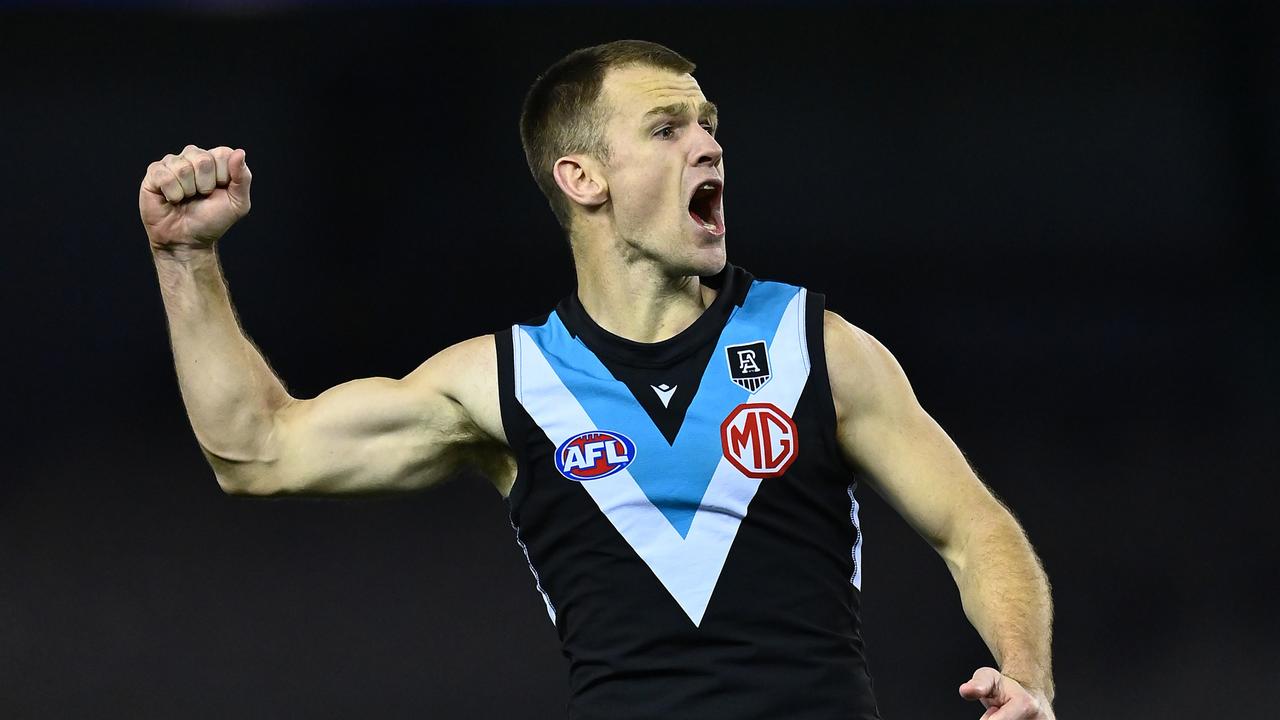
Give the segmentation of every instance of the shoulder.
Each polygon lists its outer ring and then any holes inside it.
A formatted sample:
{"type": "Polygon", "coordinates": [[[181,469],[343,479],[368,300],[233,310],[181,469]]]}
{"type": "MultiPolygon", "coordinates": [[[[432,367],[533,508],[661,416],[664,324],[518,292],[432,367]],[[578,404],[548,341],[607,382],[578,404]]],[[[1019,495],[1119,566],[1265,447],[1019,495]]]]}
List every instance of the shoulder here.
{"type": "Polygon", "coordinates": [[[825,309],[823,320],[824,345],[829,378],[839,419],[847,418],[855,412],[862,414],[914,398],[904,372],[896,359],[886,346],[868,332],[850,323],[835,312],[825,309]]]}
{"type": "Polygon", "coordinates": [[[823,310],[823,332],[828,364],[834,373],[838,367],[840,372],[871,379],[892,369],[897,363],[887,348],[871,334],[849,322],[833,311],[823,310]]]}
{"type": "Polygon", "coordinates": [[[464,391],[469,387],[496,379],[496,360],[495,339],[493,335],[481,335],[452,345],[440,351],[423,362],[404,379],[411,384],[431,386],[447,391],[451,389],[464,391]]]}
{"type": "Polygon", "coordinates": [[[401,381],[416,391],[427,393],[440,398],[453,407],[458,414],[468,419],[486,435],[495,440],[503,438],[498,404],[498,386],[495,335],[489,334],[471,338],[447,347],[420,364],[401,381]]]}

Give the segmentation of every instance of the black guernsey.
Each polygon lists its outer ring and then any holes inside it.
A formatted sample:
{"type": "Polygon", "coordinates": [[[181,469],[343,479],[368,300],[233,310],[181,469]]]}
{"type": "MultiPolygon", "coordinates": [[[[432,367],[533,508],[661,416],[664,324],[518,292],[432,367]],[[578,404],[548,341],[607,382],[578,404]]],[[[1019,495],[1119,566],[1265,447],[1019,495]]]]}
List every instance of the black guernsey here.
{"type": "Polygon", "coordinates": [[[690,327],[669,340],[644,345],[611,334],[592,322],[573,293],[546,316],[496,334],[502,421],[519,470],[507,501],[512,525],[570,664],[569,720],[723,719],[870,720],[879,718],[860,631],[860,536],[855,483],[836,442],[835,414],[823,351],[823,296],[788,284],[759,281],[738,267],[703,281],[719,290],[713,304],[690,327]]]}

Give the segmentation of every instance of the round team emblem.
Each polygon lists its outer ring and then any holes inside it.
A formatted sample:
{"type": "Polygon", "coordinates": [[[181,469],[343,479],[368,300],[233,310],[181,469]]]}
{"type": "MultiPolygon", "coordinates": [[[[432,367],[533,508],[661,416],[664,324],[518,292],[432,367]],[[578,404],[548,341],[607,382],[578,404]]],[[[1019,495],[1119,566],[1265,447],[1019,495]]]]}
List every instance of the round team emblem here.
{"type": "Polygon", "coordinates": [[[627,467],[635,459],[636,447],[632,440],[618,433],[600,430],[594,430],[571,437],[557,448],[555,459],[557,470],[567,478],[577,481],[593,480],[609,476],[627,467]]]}
{"type": "Polygon", "coordinates": [[[785,472],[797,456],[798,430],[793,420],[785,413],[771,403],[745,403],[735,408],[723,422],[721,426],[722,451],[725,457],[746,476],[754,478],[777,477],[785,472]]]}

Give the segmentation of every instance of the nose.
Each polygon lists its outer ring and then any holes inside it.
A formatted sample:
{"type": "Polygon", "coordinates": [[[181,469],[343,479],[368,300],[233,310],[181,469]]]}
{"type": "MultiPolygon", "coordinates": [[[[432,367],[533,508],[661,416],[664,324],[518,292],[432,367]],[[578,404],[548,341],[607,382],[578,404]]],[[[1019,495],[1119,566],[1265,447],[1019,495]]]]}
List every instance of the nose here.
{"type": "Polygon", "coordinates": [[[691,149],[690,157],[692,165],[696,167],[704,166],[713,167],[719,167],[723,154],[723,149],[713,136],[704,128],[700,125],[696,125],[697,130],[695,134],[696,139],[691,149]]]}

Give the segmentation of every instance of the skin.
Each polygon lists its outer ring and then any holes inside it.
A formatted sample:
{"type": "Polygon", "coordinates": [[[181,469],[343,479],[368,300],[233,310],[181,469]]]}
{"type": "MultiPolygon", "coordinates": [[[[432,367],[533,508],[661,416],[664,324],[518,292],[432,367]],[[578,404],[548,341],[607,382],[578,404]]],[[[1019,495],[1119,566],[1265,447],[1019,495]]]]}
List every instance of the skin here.
{"type": "MultiPolygon", "coordinates": [[[[239,495],[329,495],[406,491],[432,486],[467,466],[478,468],[505,498],[514,480],[515,464],[501,427],[493,336],[480,336],[440,351],[402,379],[379,377],[350,380],[309,399],[293,398],[237,323],[218,260],[215,242],[250,209],[251,175],[244,150],[221,147],[206,150],[191,145],[150,165],[139,189],[139,210],[151,247],[167,315],[179,384],[195,435],[223,490],[239,495]]],[[[975,476],[955,444],[921,407],[896,359],[876,339],[827,311],[824,338],[841,447],[851,465],[865,470],[871,484],[940,554],[958,585],[964,609],[1003,670],[981,667],[958,691],[987,708],[982,719],[1053,718],[1049,654],[1051,609],[1047,579],[1016,520],[975,476]]],[[[724,178],[723,150],[714,137],[715,119],[694,112],[706,99],[693,77],[644,66],[609,70],[600,99],[609,110],[606,133],[611,152],[608,163],[586,155],[565,155],[552,168],[557,185],[575,203],[572,243],[581,301],[594,320],[612,333],[643,343],[673,337],[694,322],[716,295],[698,279],[719,272],[726,260],[725,237],[701,229],[687,216],[689,190],[706,178],[724,178]],[[685,103],[682,115],[645,117],[650,107],[685,103]]]]}
{"type": "Polygon", "coordinates": [[[644,343],[667,339],[690,325],[714,298],[714,290],[702,287],[697,277],[716,274],[726,263],[725,239],[701,230],[688,215],[689,190],[706,179],[724,179],[723,150],[713,136],[714,118],[693,115],[644,117],[651,108],[682,103],[698,109],[706,99],[692,76],[633,66],[609,72],[602,83],[602,104],[611,109],[605,133],[612,155],[607,165],[588,155],[571,155],[558,159],[552,171],[559,187],[582,211],[575,217],[572,244],[578,282],[578,295],[588,313],[606,330],[644,343]]]}

